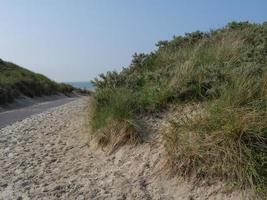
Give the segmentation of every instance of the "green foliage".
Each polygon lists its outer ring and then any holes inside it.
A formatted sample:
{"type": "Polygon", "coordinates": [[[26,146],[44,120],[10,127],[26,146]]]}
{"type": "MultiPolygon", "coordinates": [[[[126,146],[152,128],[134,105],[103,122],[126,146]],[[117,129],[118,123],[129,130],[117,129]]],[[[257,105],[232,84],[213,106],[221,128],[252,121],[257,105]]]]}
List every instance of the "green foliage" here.
{"type": "Polygon", "coordinates": [[[55,94],[59,92],[68,94],[67,93],[71,92],[74,88],[72,86],[65,84],[59,84],[50,80],[41,74],[37,74],[25,69],[18,66],[12,63],[6,62],[0,59],[0,104],[10,103],[16,98],[23,96],[31,97],[45,95],[50,95],[55,94]]]}
{"type": "MultiPolygon", "coordinates": [[[[151,110],[151,107],[156,107],[162,104],[162,108],[171,101],[175,100],[184,101],[213,99],[219,97],[227,84],[230,84],[231,81],[238,72],[240,68],[245,68],[249,70],[263,70],[266,64],[267,34],[267,25],[250,24],[246,22],[239,23],[233,22],[228,24],[225,28],[211,31],[207,33],[199,32],[188,33],[183,36],[174,37],[172,41],[161,41],[157,44],[158,50],[149,54],[134,54],[132,62],[128,68],[124,68],[121,73],[113,72],[108,72],[106,75],[102,74],[92,82],[96,88],[96,99],[99,96],[109,96],[110,90],[115,90],[123,88],[138,97],[136,101],[140,103],[136,108],[135,112],[142,110],[151,110]],[[107,91],[108,95],[104,95],[105,91],[107,91]]],[[[100,101],[98,106],[102,106],[100,101]]]]}
{"type": "Polygon", "coordinates": [[[176,122],[165,136],[166,148],[168,155],[173,167],[184,175],[193,172],[199,177],[209,176],[223,177],[238,182],[242,185],[266,185],[266,141],[267,120],[266,105],[267,78],[266,74],[267,66],[267,24],[251,24],[247,22],[232,22],[223,28],[204,33],[199,31],[175,37],[169,41],[161,41],[157,43],[158,50],[149,54],[134,54],[132,62],[128,68],[124,68],[120,73],[114,72],[109,72],[105,75],[103,74],[93,82],[96,87],[95,97],[96,101],[96,110],[93,122],[95,129],[99,131],[107,126],[109,120],[117,119],[134,120],[142,115],[162,111],[169,104],[175,102],[185,103],[200,102],[206,105],[205,109],[198,115],[182,122],[176,122]]]}
{"type": "Polygon", "coordinates": [[[123,88],[120,88],[116,90],[109,89],[101,90],[96,97],[96,114],[94,117],[94,129],[96,130],[107,125],[110,120],[113,119],[120,120],[125,119],[129,119],[133,117],[133,108],[138,105],[136,105],[135,98],[129,91],[123,88]]]}

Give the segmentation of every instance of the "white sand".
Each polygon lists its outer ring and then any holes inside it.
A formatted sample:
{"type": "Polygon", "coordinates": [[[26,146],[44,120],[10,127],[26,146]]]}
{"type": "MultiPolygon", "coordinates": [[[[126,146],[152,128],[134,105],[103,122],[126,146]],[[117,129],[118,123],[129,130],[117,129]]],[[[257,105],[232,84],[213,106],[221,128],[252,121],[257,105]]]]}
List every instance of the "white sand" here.
{"type": "Polygon", "coordinates": [[[155,142],[149,141],[135,147],[126,145],[113,154],[109,155],[101,150],[94,148],[93,142],[89,142],[89,133],[86,127],[89,110],[87,98],[82,98],[59,107],[51,109],[47,112],[36,115],[0,130],[0,199],[6,200],[11,199],[95,199],[99,200],[106,199],[116,200],[131,199],[182,199],[186,200],[201,199],[244,199],[238,192],[230,193],[226,193],[221,189],[220,185],[215,186],[195,187],[191,184],[177,181],[176,179],[168,179],[166,175],[159,173],[160,168],[164,157],[164,151],[162,146],[158,144],[159,137],[154,136],[155,142]]]}

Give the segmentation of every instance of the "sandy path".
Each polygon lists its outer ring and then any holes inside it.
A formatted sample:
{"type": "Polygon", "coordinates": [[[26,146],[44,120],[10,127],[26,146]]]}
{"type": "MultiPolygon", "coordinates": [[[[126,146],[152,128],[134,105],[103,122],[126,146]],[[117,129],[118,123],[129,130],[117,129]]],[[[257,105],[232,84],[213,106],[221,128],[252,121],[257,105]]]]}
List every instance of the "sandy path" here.
{"type": "Polygon", "coordinates": [[[100,200],[105,199],[121,200],[126,199],[229,199],[236,199],[237,195],[217,194],[213,192],[219,189],[215,187],[194,189],[190,184],[179,183],[174,179],[167,180],[165,175],[161,175],[157,176],[161,161],[162,155],[162,147],[157,144],[153,144],[149,142],[136,147],[126,146],[117,151],[116,153],[109,155],[100,150],[95,150],[93,146],[88,144],[89,138],[88,130],[85,125],[87,120],[88,112],[88,98],[82,98],[72,102],[31,117],[0,130],[0,199],[6,200],[13,199],[94,199],[100,200]]]}
{"type": "MultiPolygon", "coordinates": [[[[71,97],[73,98],[67,97],[63,97],[59,96],[60,99],[53,100],[41,102],[35,104],[31,106],[25,106],[25,107],[8,110],[8,111],[0,112],[0,128],[2,128],[17,121],[22,120],[26,118],[32,116],[30,115],[35,115],[43,112],[46,111],[51,108],[61,106],[59,105],[63,105],[76,99],[78,98],[71,97]]],[[[1,107],[0,106],[0,111],[1,111],[1,107]]]]}

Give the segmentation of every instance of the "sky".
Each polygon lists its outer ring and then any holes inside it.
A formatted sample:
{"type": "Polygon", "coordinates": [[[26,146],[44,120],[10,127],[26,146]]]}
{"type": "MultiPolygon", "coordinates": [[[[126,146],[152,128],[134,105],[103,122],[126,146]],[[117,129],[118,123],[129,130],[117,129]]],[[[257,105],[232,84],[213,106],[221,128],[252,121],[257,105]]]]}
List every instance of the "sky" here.
{"type": "Polygon", "coordinates": [[[183,35],[184,33],[198,30],[205,31],[225,26],[229,21],[247,21],[261,23],[267,20],[267,0],[0,0],[0,59],[13,62],[31,70],[43,74],[56,81],[62,82],[71,81],[89,81],[99,74],[112,70],[120,71],[122,67],[127,67],[130,63],[132,56],[135,52],[142,53],[148,53],[156,49],[155,44],[160,40],[169,40],[175,35],[183,35]]]}

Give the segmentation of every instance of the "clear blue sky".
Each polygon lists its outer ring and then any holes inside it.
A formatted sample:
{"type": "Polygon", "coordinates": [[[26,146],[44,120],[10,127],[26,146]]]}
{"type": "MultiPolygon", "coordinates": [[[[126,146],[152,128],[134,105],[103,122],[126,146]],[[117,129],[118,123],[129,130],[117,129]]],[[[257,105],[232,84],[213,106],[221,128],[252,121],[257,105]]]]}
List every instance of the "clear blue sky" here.
{"type": "Polygon", "coordinates": [[[14,62],[36,72],[44,74],[57,81],[83,81],[92,79],[100,73],[115,69],[119,70],[124,66],[128,66],[134,52],[149,52],[155,49],[155,43],[160,40],[171,39],[173,35],[179,35],[198,30],[205,31],[226,25],[230,21],[247,21],[259,23],[267,21],[267,0],[0,0],[0,58],[14,62]]]}

